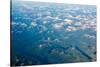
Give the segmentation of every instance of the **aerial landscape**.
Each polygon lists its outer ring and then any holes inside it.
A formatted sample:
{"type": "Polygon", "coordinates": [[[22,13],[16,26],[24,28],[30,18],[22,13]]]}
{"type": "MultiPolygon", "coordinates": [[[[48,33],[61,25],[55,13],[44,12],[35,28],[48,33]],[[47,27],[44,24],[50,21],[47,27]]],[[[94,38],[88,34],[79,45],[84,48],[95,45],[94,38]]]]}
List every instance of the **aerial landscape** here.
{"type": "Polygon", "coordinates": [[[11,59],[11,66],[19,66],[36,65],[55,64],[63,63],[67,63],[86,62],[92,62],[96,61],[97,58],[96,57],[97,52],[96,49],[96,31],[97,33],[96,26],[96,20],[97,22],[96,13],[96,6],[94,5],[87,5],[73,4],[55,3],[44,2],[24,1],[15,1],[17,2],[12,2],[11,13],[10,17],[11,17],[11,59]]]}

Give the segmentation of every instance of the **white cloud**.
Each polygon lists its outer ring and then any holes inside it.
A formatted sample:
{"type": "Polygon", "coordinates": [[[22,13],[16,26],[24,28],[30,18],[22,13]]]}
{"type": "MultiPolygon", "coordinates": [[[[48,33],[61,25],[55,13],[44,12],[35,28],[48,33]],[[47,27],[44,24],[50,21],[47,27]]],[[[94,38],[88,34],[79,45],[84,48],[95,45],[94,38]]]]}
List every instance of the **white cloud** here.
{"type": "Polygon", "coordinates": [[[68,28],[66,28],[66,31],[70,32],[78,30],[76,28],[72,26],[68,26],[68,28]]]}
{"type": "Polygon", "coordinates": [[[27,27],[27,24],[23,23],[21,23],[22,28],[23,27],[27,27]]]}
{"type": "Polygon", "coordinates": [[[33,22],[30,24],[34,27],[38,25],[34,22],[33,22]]]}
{"type": "Polygon", "coordinates": [[[81,26],[83,24],[81,22],[77,22],[73,25],[77,26],[81,26]]]}
{"type": "Polygon", "coordinates": [[[56,29],[61,29],[63,27],[63,23],[57,23],[52,26],[56,29]]]}
{"type": "Polygon", "coordinates": [[[66,24],[70,25],[74,22],[73,21],[69,19],[65,19],[64,22],[66,24]]]}

